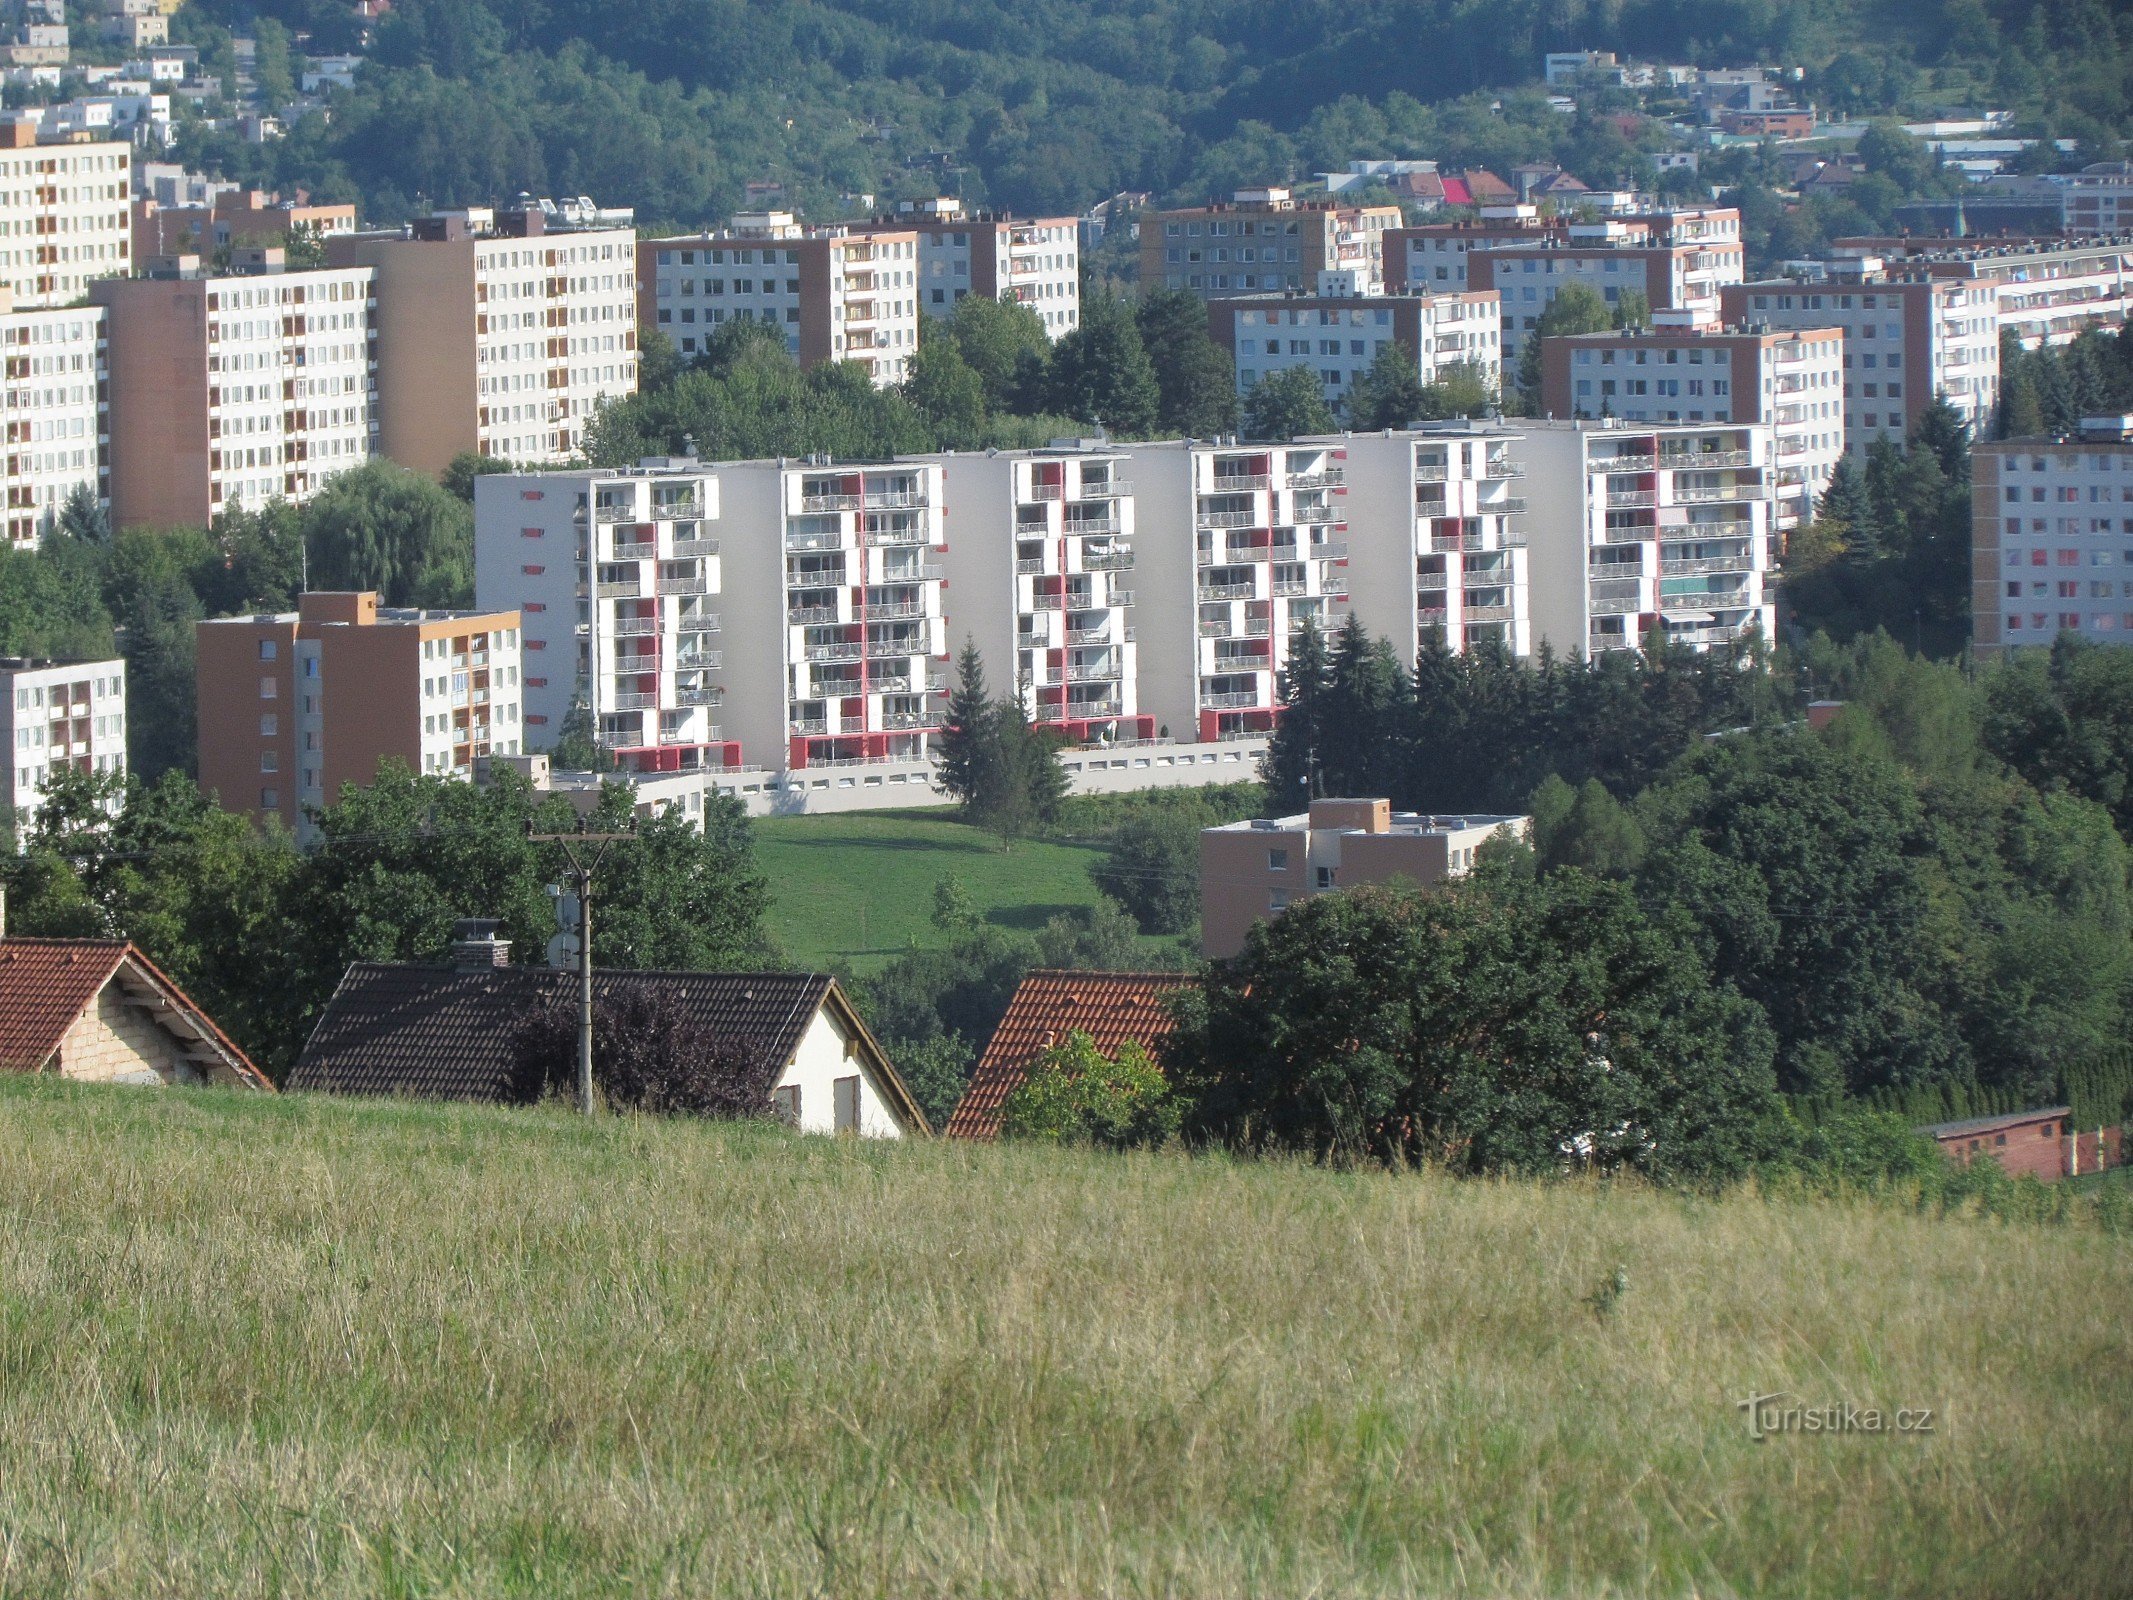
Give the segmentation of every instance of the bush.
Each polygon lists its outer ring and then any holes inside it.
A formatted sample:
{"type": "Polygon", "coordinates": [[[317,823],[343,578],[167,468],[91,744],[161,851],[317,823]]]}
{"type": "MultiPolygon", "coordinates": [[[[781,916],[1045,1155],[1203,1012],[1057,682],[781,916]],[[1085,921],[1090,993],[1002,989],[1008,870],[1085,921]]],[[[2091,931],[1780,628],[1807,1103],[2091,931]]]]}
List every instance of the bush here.
{"type": "Polygon", "coordinates": [[[1137,1041],[1127,1040],[1114,1058],[1106,1058],[1086,1033],[1076,1032],[1041,1055],[1024,1083],[1009,1095],[1003,1108],[1003,1129],[1008,1137],[1094,1144],[1114,1149],[1162,1144],[1178,1134],[1182,1108],[1163,1076],[1137,1041]]]}
{"type": "MultiPolygon", "coordinates": [[[[740,1041],[718,1037],[700,1025],[673,990],[636,983],[595,994],[593,1079],[609,1106],[657,1114],[736,1118],[769,1116],[774,1067],[740,1041]]],[[[514,1097],[527,1104],[548,1093],[575,1094],[578,1054],[578,1010],[574,993],[527,1015],[514,1034],[514,1097]]]]}
{"type": "Polygon", "coordinates": [[[1151,812],[1131,817],[1116,830],[1108,857],[1089,868],[1096,887],[1124,907],[1145,934],[1183,934],[1194,927],[1200,916],[1200,820],[1188,814],[1151,812]]]}

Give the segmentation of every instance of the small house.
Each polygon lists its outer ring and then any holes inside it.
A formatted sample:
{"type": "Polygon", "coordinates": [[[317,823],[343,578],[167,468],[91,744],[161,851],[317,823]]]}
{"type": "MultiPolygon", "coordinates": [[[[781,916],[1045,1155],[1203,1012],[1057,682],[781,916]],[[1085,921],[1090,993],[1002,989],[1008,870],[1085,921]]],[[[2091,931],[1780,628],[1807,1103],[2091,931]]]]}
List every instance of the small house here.
{"type": "Polygon", "coordinates": [[[50,1074],[80,1081],[142,1085],[217,1084],[272,1092],[271,1082],[197,1005],[130,942],[0,937],[0,1072],[50,1074]]]}

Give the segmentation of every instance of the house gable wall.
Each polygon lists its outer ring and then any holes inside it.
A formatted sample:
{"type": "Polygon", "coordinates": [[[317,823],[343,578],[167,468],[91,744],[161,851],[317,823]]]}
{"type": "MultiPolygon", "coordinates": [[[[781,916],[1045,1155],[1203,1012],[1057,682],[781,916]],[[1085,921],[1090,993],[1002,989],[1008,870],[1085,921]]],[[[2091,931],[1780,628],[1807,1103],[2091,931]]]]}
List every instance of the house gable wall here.
{"type": "Polygon", "coordinates": [[[833,1016],[830,1006],[818,1007],[788,1065],[774,1087],[779,1090],[799,1088],[799,1126],[802,1131],[826,1133],[835,1131],[836,1080],[857,1076],[860,1080],[859,1133],[866,1137],[900,1138],[907,1134],[884,1087],[865,1059],[864,1048],[855,1033],[833,1016]]]}
{"type": "Polygon", "coordinates": [[[80,1081],[151,1084],[202,1082],[200,1071],[180,1052],[176,1041],[125,995],[120,983],[107,983],[95,1001],[67,1031],[59,1051],[60,1075],[80,1081]]]}

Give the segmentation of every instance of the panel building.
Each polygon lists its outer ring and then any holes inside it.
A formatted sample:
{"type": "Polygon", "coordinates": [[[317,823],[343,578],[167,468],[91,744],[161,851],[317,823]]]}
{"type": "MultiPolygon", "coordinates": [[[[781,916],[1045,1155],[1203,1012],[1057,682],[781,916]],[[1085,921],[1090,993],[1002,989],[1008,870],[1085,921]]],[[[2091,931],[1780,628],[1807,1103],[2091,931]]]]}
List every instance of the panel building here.
{"type": "Polygon", "coordinates": [[[1433,383],[1445,367],[1462,364],[1475,368],[1494,390],[1501,391],[1501,355],[1497,297],[1491,292],[1362,296],[1307,294],[1218,299],[1209,305],[1211,337],[1232,354],[1240,395],[1273,373],[1300,365],[1319,378],[1329,407],[1340,408],[1386,345],[1404,345],[1414,356],[1418,381],[1433,383]]]}
{"type": "Polygon", "coordinates": [[[0,710],[7,718],[6,800],[21,823],[31,820],[42,803],[43,789],[56,773],[123,775],[126,769],[126,672],[124,660],[68,662],[17,657],[0,659],[0,710]]]}
{"type": "Polygon", "coordinates": [[[297,831],[305,808],[326,805],[345,784],[368,785],[382,760],[396,758],[418,774],[471,779],[475,761],[522,750],[519,616],[515,613],[381,609],[373,593],[315,593],[301,596],[297,611],[204,620],[196,627],[200,787],[228,810],[297,831]]]}
{"type": "Polygon", "coordinates": [[[17,549],[33,547],[53,526],[61,508],[76,489],[87,488],[108,508],[108,380],[105,312],[98,306],[0,313],[0,410],[5,426],[4,478],[7,544],[17,549]]]}
{"type": "Polygon", "coordinates": [[[1036,314],[1054,340],[1079,324],[1079,229],[1076,217],[1020,218],[983,212],[966,213],[958,199],[947,198],[899,203],[894,215],[855,225],[851,231],[873,235],[910,233],[916,237],[918,305],[924,316],[943,317],[952,314],[955,303],[970,293],[993,299],[1011,298],[1036,314]]]}
{"type": "Polygon", "coordinates": [[[1996,655],[2014,647],[2051,645],[2063,632],[2100,644],[2133,644],[2133,417],[2084,418],[2076,432],[2066,437],[1977,442],[1973,448],[1973,639],[1980,655],[1996,655]]]}
{"type": "Polygon", "coordinates": [[[65,307],[83,298],[92,280],[133,271],[130,216],[132,149],[122,141],[37,145],[35,123],[19,120],[0,122],[0,284],[11,290],[16,309],[65,307]]]}
{"type": "Polygon", "coordinates": [[[1403,220],[1398,205],[1346,206],[1330,201],[1297,201],[1285,187],[1237,190],[1231,202],[1152,212],[1141,223],[1140,283],[1145,287],[1188,288],[1207,298],[1226,293],[1319,289],[1323,273],[1344,273],[1347,291],[1374,295],[1384,289],[1383,237],[1403,220]]]}

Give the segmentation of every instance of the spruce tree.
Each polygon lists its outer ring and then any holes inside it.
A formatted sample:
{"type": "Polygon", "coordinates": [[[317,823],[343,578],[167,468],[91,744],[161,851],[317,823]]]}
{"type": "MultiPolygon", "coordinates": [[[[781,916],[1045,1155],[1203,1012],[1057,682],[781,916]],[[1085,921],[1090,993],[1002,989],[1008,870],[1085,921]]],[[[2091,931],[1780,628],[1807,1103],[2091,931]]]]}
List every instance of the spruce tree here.
{"type": "Polygon", "coordinates": [[[988,692],[982,658],[973,640],[967,639],[957,662],[957,681],[946,706],[944,726],[938,741],[937,787],[966,807],[973,806],[984,783],[991,756],[994,709],[988,692]]]}
{"type": "Polygon", "coordinates": [[[1326,755],[1324,718],[1332,668],[1324,636],[1313,620],[1308,619],[1291,635],[1286,663],[1280,676],[1282,713],[1262,768],[1272,806],[1277,815],[1327,792],[1321,784],[1321,768],[1326,755]]]}

